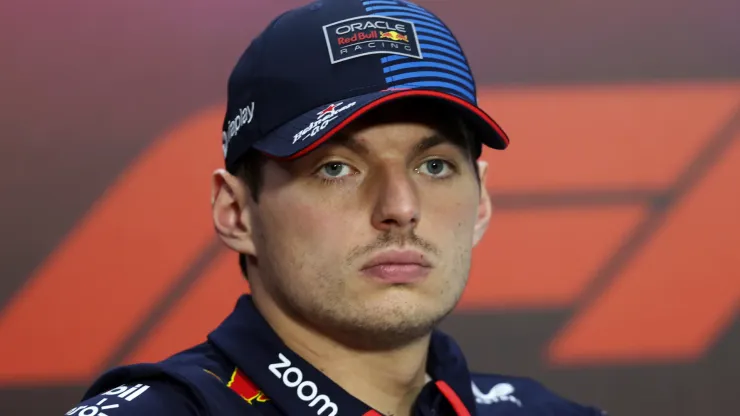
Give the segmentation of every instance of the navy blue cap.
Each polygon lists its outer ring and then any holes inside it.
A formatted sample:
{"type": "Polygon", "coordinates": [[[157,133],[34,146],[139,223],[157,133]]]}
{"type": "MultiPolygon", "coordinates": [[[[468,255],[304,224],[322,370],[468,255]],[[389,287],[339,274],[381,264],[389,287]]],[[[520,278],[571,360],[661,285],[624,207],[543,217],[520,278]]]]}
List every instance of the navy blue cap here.
{"type": "Polygon", "coordinates": [[[228,99],[222,138],[227,170],[234,172],[239,160],[251,147],[275,158],[294,158],[306,154],[349,123],[368,111],[390,101],[409,96],[424,97],[450,106],[450,111],[460,116],[483,144],[500,150],[507,147],[509,139],[496,122],[477,105],[475,81],[463,51],[453,34],[441,20],[424,8],[404,0],[321,0],[289,11],[276,18],[250,45],[237,62],[228,82],[228,99]]]}

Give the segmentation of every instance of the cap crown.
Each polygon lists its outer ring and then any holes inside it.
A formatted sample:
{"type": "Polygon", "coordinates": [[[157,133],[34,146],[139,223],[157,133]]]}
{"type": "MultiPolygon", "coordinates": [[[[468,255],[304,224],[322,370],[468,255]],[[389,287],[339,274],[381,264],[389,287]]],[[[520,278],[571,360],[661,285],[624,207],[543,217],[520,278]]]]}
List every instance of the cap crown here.
{"type": "Polygon", "coordinates": [[[466,57],[454,36],[441,20],[425,9],[410,2],[398,0],[321,0],[284,13],[275,19],[251,44],[237,62],[228,82],[228,105],[223,127],[223,145],[227,167],[233,165],[246,149],[278,127],[319,106],[341,101],[346,98],[390,89],[423,88],[451,94],[476,106],[476,87],[466,57]]]}

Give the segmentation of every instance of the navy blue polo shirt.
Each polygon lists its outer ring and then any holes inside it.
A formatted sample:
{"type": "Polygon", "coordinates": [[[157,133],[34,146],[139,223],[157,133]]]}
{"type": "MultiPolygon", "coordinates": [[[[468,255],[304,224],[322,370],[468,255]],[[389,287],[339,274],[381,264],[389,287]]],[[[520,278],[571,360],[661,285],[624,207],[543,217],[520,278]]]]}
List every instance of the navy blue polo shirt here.
{"type": "MultiPolygon", "coordinates": [[[[246,295],[239,299],[234,310],[204,343],[157,363],[138,364],[116,368],[102,375],[85,394],[82,402],[67,412],[66,416],[234,416],[238,415],[343,416],[378,416],[382,414],[350,394],[287,347],[255,308],[250,296],[246,295]]],[[[580,405],[560,397],[530,379],[497,375],[471,374],[461,350],[451,338],[436,330],[431,337],[427,373],[432,377],[415,400],[413,416],[524,415],[603,415],[600,410],[580,405]]]]}

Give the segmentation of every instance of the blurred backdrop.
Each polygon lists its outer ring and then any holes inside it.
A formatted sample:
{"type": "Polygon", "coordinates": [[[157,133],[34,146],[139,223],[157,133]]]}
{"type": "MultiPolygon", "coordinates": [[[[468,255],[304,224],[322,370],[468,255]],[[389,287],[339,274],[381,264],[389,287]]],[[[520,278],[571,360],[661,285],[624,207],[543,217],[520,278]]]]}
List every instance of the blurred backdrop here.
{"type": "MultiPolygon", "coordinates": [[[[484,153],[491,166],[488,178],[496,209],[489,234],[476,250],[469,290],[443,328],[457,337],[476,370],[534,376],[561,394],[608,409],[615,415],[740,415],[740,323],[737,318],[740,288],[740,4],[734,0],[625,0],[617,2],[557,1],[421,0],[446,20],[463,44],[479,81],[482,106],[502,124],[513,140],[509,151],[484,153]]],[[[68,1],[7,1],[0,3],[0,291],[0,415],[61,415],[74,405],[89,382],[104,369],[121,363],[159,359],[200,341],[231,309],[238,295],[246,290],[235,257],[216,242],[209,217],[209,173],[222,165],[220,135],[227,76],[246,45],[276,14],[303,2],[290,0],[68,1]]]]}

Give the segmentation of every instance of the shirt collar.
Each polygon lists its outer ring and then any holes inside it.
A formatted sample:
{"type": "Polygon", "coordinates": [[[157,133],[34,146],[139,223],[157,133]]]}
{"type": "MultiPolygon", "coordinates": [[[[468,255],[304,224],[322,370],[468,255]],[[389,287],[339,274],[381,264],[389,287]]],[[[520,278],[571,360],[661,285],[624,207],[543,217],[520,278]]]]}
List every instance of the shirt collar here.
{"type": "MultiPolygon", "coordinates": [[[[245,295],[239,299],[233,312],[209,336],[209,340],[273,400],[276,405],[289,415],[300,414],[326,416],[380,416],[373,409],[344,390],[338,385],[287,347],[261,315],[252,302],[251,296],[245,295]]],[[[449,402],[459,401],[458,407],[463,406],[471,413],[475,411],[475,401],[471,388],[471,381],[466,362],[460,349],[452,339],[439,331],[435,331],[432,336],[427,371],[449,402]]]]}

